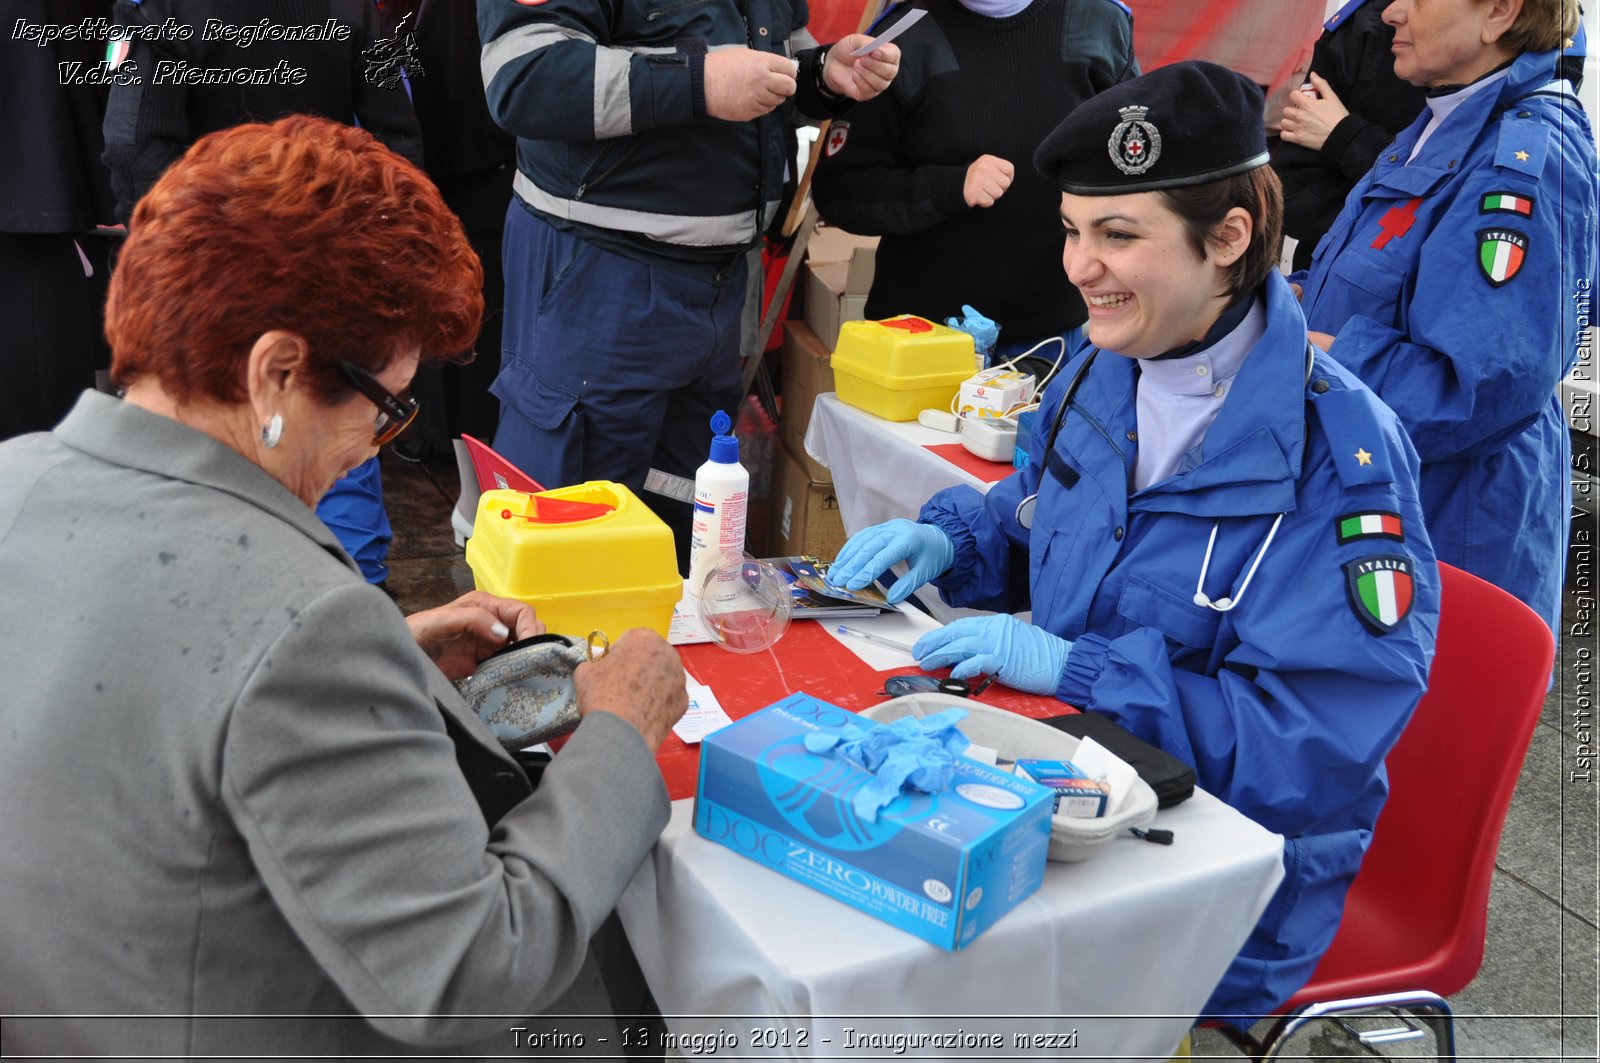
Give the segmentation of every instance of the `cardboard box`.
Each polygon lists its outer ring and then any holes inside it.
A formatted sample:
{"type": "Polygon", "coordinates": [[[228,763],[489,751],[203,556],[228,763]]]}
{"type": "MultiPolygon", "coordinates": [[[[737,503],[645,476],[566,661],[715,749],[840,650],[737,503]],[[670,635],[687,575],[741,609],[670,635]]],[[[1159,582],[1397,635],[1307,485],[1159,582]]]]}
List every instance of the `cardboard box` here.
{"type": "Polygon", "coordinates": [[[810,480],[803,465],[789,452],[787,446],[779,446],[775,452],[770,506],[772,521],[767,553],[774,556],[809,555],[824,560],[832,560],[845,543],[846,536],[833,486],[810,480]]]}
{"type": "Polygon", "coordinates": [[[983,370],[960,384],[957,399],[957,413],[963,417],[1001,417],[1014,408],[1027,404],[1034,396],[1036,380],[1033,375],[1013,370],[995,368],[983,370]]]}
{"type": "Polygon", "coordinates": [[[856,292],[850,290],[852,263],[809,263],[806,270],[805,322],[830,350],[836,345],[840,326],[844,321],[863,319],[865,311],[865,304],[871,273],[869,269],[867,289],[856,292]]]}
{"type": "Polygon", "coordinates": [[[784,444],[805,469],[811,482],[827,484],[833,482],[830,470],[810,456],[804,449],[804,440],[817,395],[836,390],[831,365],[831,348],[823,344],[814,331],[803,322],[791,321],[786,329],[780,372],[782,400],[779,433],[784,444]]]}
{"type": "Polygon", "coordinates": [[[819,225],[808,241],[805,286],[805,320],[815,334],[830,350],[835,346],[840,324],[844,321],[861,319],[864,315],[865,299],[870,290],[875,270],[875,258],[878,238],[857,236],[835,228],[819,225]]]}
{"type": "Polygon", "coordinates": [[[869,824],[854,810],[852,795],[871,774],[833,751],[814,755],[804,745],[806,734],[838,731],[848,723],[874,729],[877,724],[800,692],[707,736],[702,742],[694,828],[704,837],[866,913],[951,951],[961,949],[1042,884],[1049,840],[1051,795],[1044,787],[965,757],[958,757],[952,786],[940,794],[902,793],[879,812],[869,824]]]}
{"type": "Polygon", "coordinates": [[[1015,772],[1051,789],[1055,795],[1054,807],[1055,813],[1082,818],[1097,818],[1104,815],[1108,796],[1106,785],[1089,777],[1069,761],[1025,758],[1017,760],[1014,765],[1015,772]]]}
{"type": "Polygon", "coordinates": [[[848,291],[863,294],[870,288],[875,266],[875,256],[880,237],[856,235],[826,224],[819,224],[812,233],[807,243],[807,258],[810,263],[850,263],[848,291]]]}

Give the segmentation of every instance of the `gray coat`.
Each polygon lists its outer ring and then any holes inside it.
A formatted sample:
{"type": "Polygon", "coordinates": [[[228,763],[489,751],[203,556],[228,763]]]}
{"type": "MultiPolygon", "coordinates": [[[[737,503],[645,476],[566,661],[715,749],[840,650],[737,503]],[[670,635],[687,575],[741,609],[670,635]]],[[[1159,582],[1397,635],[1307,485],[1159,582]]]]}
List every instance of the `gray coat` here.
{"type": "Polygon", "coordinates": [[[537,793],[415,643],[394,604],[362,577],[315,515],[257,466],[198,431],[102,395],[86,394],[57,430],[0,444],[0,1009],[6,1053],[189,1055],[244,1052],[343,1055],[396,1051],[397,1044],[452,1044],[493,1034],[498,1052],[514,1051],[508,1021],[454,1019],[465,1014],[528,1015],[549,1004],[578,973],[588,943],[667,820],[667,795],[649,749],[631,725],[611,713],[591,713],[546,773],[537,793]],[[15,1018],[93,1014],[165,1018],[15,1018]],[[217,1018],[268,1014],[333,1018],[217,1018]]]}

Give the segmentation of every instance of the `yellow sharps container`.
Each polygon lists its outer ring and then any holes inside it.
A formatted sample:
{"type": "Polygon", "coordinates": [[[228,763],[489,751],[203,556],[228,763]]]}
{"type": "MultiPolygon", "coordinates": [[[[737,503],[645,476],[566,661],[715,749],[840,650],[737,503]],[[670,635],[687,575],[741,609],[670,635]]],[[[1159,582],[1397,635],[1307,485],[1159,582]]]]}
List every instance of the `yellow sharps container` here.
{"type": "Polygon", "coordinates": [[[852,321],[843,323],[831,362],[839,400],[890,421],[915,421],[923,409],[948,410],[962,382],[977,372],[972,335],[911,315],[880,321],[852,321]]]}
{"type": "Polygon", "coordinates": [[[625,486],[614,482],[595,481],[533,494],[510,490],[493,490],[482,493],[466,555],[477,589],[528,603],[552,632],[581,638],[598,629],[614,640],[631,627],[647,627],[667,636],[674,606],[682,591],[671,530],[625,486]]]}

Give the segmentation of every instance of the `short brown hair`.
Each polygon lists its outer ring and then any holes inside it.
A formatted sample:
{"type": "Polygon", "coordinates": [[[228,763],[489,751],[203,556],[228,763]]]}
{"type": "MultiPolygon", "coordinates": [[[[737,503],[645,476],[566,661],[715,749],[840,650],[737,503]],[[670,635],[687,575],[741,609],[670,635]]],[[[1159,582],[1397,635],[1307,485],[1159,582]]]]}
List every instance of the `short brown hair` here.
{"type": "Polygon", "coordinates": [[[460,354],[474,343],[482,318],[482,269],[459,223],[426,175],[361,129],[299,114],[268,124],[248,124],[207,135],[169,168],[136,206],[110,287],[105,329],[113,351],[113,377],[121,386],[152,373],[180,404],[201,396],[228,402],[243,401],[245,357],[256,338],[274,328],[298,334],[308,343],[315,389],[330,404],[351,392],[331,364],[345,359],[377,372],[404,351],[420,347],[424,361],[460,354]]]}
{"type": "Polygon", "coordinates": [[[1229,295],[1237,296],[1260,286],[1278,262],[1282,237],[1283,215],[1282,186],[1275,172],[1269,166],[1261,166],[1244,173],[1200,185],[1162,189],[1157,192],[1182,220],[1191,246],[1203,258],[1207,242],[1214,238],[1216,228],[1231,209],[1241,207],[1251,216],[1253,223],[1251,241],[1244,254],[1226,269],[1225,276],[1229,295]]]}
{"type": "Polygon", "coordinates": [[[1523,0],[1523,6],[1512,27],[1500,38],[1499,45],[1519,54],[1529,52],[1537,53],[1562,49],[1576,32],[1580,17],[1578,0],[1523,0]]]}

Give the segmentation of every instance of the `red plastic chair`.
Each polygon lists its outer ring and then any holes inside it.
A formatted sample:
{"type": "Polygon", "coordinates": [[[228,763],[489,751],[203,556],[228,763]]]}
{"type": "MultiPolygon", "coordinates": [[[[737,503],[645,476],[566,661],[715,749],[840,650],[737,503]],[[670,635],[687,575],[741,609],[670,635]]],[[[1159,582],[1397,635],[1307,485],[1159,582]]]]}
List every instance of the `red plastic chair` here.
{"type": "Polygon", "coordinates": [[[1387,760],[1391,789],[1366,856],[1349,892],[1339,930],[1309,982],[1282,1007],[1284,1015],[1255,1049],[1257,1059],[1273,1059],[1290,1034],[1310,1021],[1358,1011],[1395,1015],[1402,1025],[1379,1030],[1347,1031],[1368,1045],[1424,1036],[1410,1018],[1422,1018],[1433,1028],[1440,1058],[1455,1059],[1450,1010],[1441,998],[1460,991],[1475,977],[1483,959],[1489,891],[1501,832],[1520,769],[1547,692],[1554,651],[1552,633],[1538,615],[1502,589],[1441,563],[1441,615],[1428,689],[1387,760]]]}

